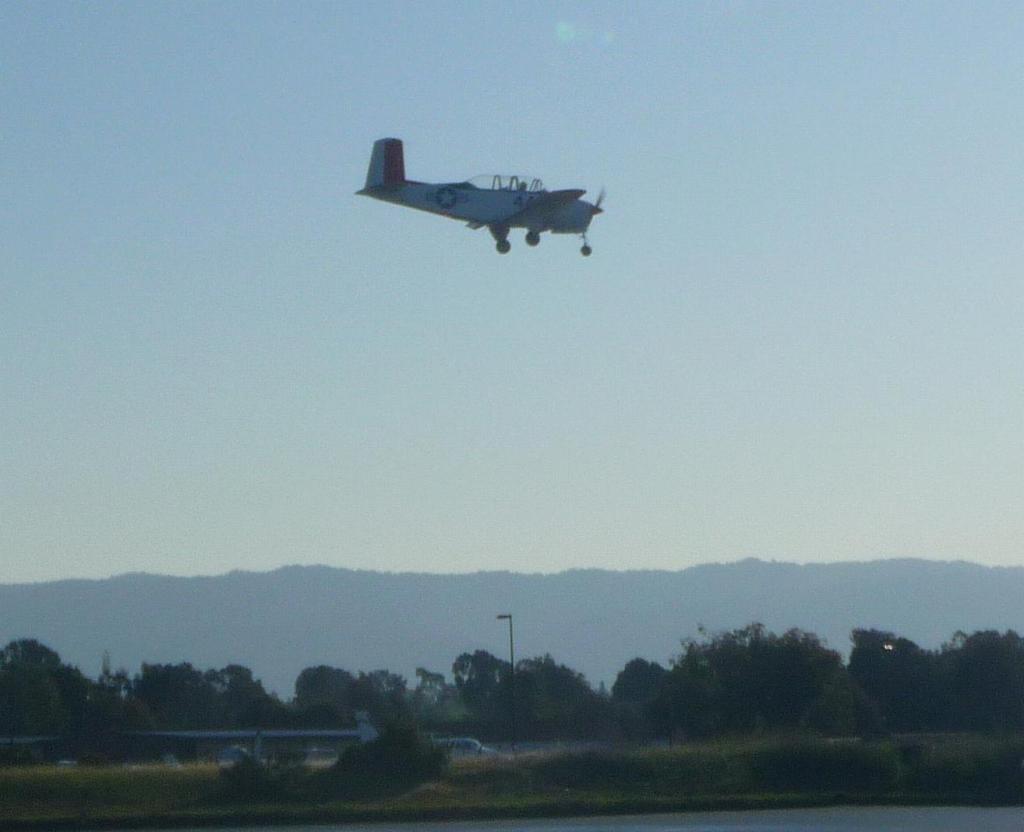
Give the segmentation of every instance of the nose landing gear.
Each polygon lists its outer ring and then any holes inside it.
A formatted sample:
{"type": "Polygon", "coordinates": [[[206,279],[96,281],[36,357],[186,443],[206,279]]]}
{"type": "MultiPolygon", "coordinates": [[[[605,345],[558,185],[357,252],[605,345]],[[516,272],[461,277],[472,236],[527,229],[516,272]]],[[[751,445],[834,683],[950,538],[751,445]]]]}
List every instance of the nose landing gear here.
{"type": "Polygon", "coordinates": [[[583,242],[580,252],[584,257],[588,257],[592,254],[592,249],[588,243],[587,238],[585,234],[581,235],[583,242]]]}

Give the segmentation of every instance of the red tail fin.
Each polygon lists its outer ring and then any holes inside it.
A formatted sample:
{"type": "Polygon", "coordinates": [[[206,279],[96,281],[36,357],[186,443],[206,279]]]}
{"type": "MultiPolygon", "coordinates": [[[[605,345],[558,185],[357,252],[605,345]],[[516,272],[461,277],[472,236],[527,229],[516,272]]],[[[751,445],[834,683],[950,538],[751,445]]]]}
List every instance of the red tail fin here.
{"type": "Polygon", "coordinates": [[[375,141],[367,174],[366,185],[367,189],[380,186],[399,185],[405,183],[404,154],[402,140],[394,138],[386,138],[375,141]]]}

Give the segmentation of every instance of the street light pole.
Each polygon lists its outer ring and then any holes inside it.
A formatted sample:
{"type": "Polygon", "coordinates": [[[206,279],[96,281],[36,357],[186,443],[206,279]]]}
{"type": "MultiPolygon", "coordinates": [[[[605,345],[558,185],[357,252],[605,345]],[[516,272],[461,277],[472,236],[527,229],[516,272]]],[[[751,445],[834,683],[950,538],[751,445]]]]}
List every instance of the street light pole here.
{"type": "Polygon", "coordinates": [[[497,620],[507,620],[509,629],[510,671],[510,711],[511,733],[511,748],[513,756],[516,752],[516,726],[515,703],[515,664],[514,651],[513,618],[510,613],[496,615],[497,620]]]}

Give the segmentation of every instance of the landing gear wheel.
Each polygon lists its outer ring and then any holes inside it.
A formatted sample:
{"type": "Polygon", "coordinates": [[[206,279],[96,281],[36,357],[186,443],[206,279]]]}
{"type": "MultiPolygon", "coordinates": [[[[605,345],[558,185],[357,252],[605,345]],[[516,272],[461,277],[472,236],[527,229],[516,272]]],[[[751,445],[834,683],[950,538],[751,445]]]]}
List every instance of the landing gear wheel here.
{"type": "Polygon", "coordinates": [[[525,240],[528,245],[532,247],[538,245],[540,241],[540,236],[539,232],[534,231],[530,231],[525,235],[525,240]]]}
{"type": "Polygon", "coordinates": [[[510,251],[511,245],[507,239],[499,240],[496,244],[496,249],[499,253],[504,254],[508,253],[510,251]]]}
{"type": "Polygon", "coordinates": [[[592,252],[592,248],[588,244],[584,244],[580,250],[581,254],[585,257],[589,257],[592,252]]]}

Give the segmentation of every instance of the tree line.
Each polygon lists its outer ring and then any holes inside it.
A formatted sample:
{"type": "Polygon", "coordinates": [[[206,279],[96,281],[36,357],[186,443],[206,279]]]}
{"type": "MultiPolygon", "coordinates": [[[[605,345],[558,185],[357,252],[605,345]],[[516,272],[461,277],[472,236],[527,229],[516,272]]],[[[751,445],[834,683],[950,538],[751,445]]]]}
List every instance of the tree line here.
{"type": "Polygon", "coordinates": [[[95,680],[63,661],[54,650],[32,639],[12,641],[0,651],[0,737],[59,734],[81,748],[110,749],[110,737],[132,731],[219,728],[328,728],[352,725],[356,711],[367,711],[376,725],[413,724],[425,732],[471,734],[492,742],[509,739],[514,709],[519,739],[698,739],[797,730],[831,736],[970,731],[1001,733],[1024,731],[1024,641],[1015,631],[958,632],[937,650],[928,650],[891,632],[855,629],[848,661],[807,630],[792,629],[779,635],[755,625],[687,640],[667,666],[638,657],[625,664],[610,690],[592,687],[582,674],[546,655],[517,661],[514,674],[508,662],[480,649],[456,657],[448,674],[419,667],[414,685],[390,671],[354,672],[324,665],[304,669],[296,679],[294,696],[287,700],[267,691],[249,668],[238,665],[202,670],[189,663],[143,664],[138,672],[112,671],[106,662],[95,680]]]}

